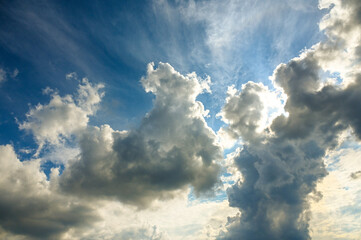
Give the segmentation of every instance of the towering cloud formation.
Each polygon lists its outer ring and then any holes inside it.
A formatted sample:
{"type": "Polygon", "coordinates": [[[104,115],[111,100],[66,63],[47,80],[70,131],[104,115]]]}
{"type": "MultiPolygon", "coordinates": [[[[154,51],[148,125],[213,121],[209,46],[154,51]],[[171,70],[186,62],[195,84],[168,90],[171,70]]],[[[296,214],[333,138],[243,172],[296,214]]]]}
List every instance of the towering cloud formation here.
{"type": "Polygon", "coordinates": [[[90,127],[79,136],[81,153],[79,159],[69,162],[60,180],[60,185],[65,192],[94,198],[105,197],[114,197],[123,202],[141,207],[147,207],[153,200],[173,197],[178,189],[183,189],[189,185],[193,186],[196,193],[209,191],[218,181],[219,168],[217,161],[222,157],[220,148],[215,142],[215,135],[211,129],[207,127],[204,117],[207,113],[202,104],[195,98],[205,90],[209,90],[207,79],[202,82],[194,73],[184,76],[174,70],[169,64],[159,63],[159,67],[155,70],[153,64],[149,64],[147,75],[141,81],[146,91],[155,94],[154,107],[144,118],[138,128],[127,132],[114,131],[110,126],[90,127]]]}
{"type": "Polygon", "coordinates": [[[244,87],[241,93],[230,95],[223,110],[222,115],[230,124],[229,131],[238,133],[246,143],[234,158],[235,163],[243,175],[243,179],[228,190],[230,206],[238,207],[242,213],[240,218],[234,218],[230,220],[228,232],[220,234],[219,239],[297,239],[301,240],[310,239],[308,228],[309,214],[308,210],[309,206],[308,199],[310,193],[317,194],[315,189],[317,182],[327,174],[323,162],[323,158],[327,150],[332,149],[340,143],[340,134],[347,129],[351,128],[357,137],[361,140],[361,76],[360,72],[361,42],[360,36],[361,24],[361,2],[357,0],[349,1],[321,1],[320,6],[328,7],[333,3],[330,13],[325,17],[320,25],[327,35],[327,39],[288,63],[279,65],[274,72],[273,78],[275,85],[281,88],[288,97],[285,106],[288,116],[281,115],[274,119],[271,125],[261,133],[256,132],[257,126],[253,123],[259,123],[264,107],[260,100],[263,94],[261,87],[252,87],[252,94],[246,93],[253,84],[244,87]],[[344,82],[338,84],[336,80],[331,81],[321,76],[328,75],[327,71],[332,72],[337,71],[344,82]],[[243,108],[238,115],[232,112],[245,102],[251,107],[243,108]]]}
{"type": "MultiPolygon", "coordinates": [[[[103,95],[100,91],[103,86],[91,84],[85,79],[80,83],[77,94],[62,97],[50,89],[45,89],[45,93],[52,93],[50,102],[46,104],[39,104],[27,113],[27,120],[20,124],[20,128],[30,131],[41,148],[45,144],[57,146],[67,139],[75,137],[80,147],[80,153],[76,159],[71,159],[66,163],[64,172],[60,175],[58,170],[52,170],[49,181],[41,168],[41,158],[24,162],[19,161],[12,146],[0,146],[0,162],[2,166],[0,170],[0,237],[18,235],[22,235],[36,239],[50,239],[67,238],[70,229],[79,229],[85,225],[90,225],[99,218],[88,205],[95,204],[100,199],[116,199],[122,202],[142,208],[149,206],[153,201],[169,198],[191,186],[196,194],[212,191],[219,181],[220,168],[218,164],[222,157],[221,148],[217,145],[215,133],[207,126],[204,118],[207,114],[201,102],[195,100],[204,90],[209,91],[209,79],[202,80],[193,73],[184,76],[174,70],[169,64],[159,63],[158,68],[154,69],[154,64],[148,64],[147,76],[140,80],[146,91],[155,94],[154,107],[143,119],[139,127],[129,131],[115,131],[108,124],[98,127],[88,126],[88,117],[94,114],[103,95]]],[[[128,239],[149,237],[153,239],[165,239],[155,231],[139,230],[122,231],[121,238],[128,239]]]]}

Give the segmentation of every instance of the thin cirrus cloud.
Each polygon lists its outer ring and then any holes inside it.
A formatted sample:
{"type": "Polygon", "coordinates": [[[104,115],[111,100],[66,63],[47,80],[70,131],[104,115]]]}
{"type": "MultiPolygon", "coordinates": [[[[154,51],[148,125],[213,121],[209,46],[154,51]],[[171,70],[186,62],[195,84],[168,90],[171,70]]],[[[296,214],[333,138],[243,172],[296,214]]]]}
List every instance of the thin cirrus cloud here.
{"type": "MultiPolygon", "coordinates": [[[[348,51],[349,59],[359,59],[359,38],[353,34],[360,31],[360,18],[358,13],[361,6],[359,1],[349,1],[341,3],[336,1],[333,7],[321,24],[328,38],[302,53],[300,57],[295,58],[286,64],[281,64],[275,69],[272,79],[275,85],[283,90],[287,97],[284,107],[289,116],[281,115],[275,118],[269,128],[260,135],[256,133],[254,124],[249,124],[247,120],[255,124],[260,117],[262,108],[259,103],[259,98],[257,94],[247,94],[246,86],[240,94],[230,96],[223,110],[223,117],[232,123],[240,124],[229,124],[229,129],[238,132],[245,142],[243,148],[234,157],[235,164],[241,172],[243,179],[228,189],[228,193],[230,205],[239,208],[242,214],[240,218],[231,219],[228,231],[221,235],[220,239],[310,239],[309,222],[310,217],[309,206],[309,196],[312,192],[317,195],[316,184],[327,175],[323,159],[328,151],[332,150],[339,146],[342,141],[341,134],[351,128],[355,136],[360,140],[360,111],[359,107],[361,88],[359,66],[357,62],[344,66],[345,72],[340,72],[344,76],[348,76],[343,85],[324,81],[320,76],[320,71],[327,71],[332,62],[342,59],[344,51],[348,51]],[[250,108],[241,108],[246,112],[240,115],[233,114],[232,110],[237,109],[238,99],[242,100],[250,108]],[[239,118],[245,115],[249,118],[239,118]]],[[[328,7],[328,4],[321,2],[321,7],[328,7]]],[[[261,88],[254,88],[262,95],[261,88]]]]}
{"type": "MultiPolygon", "coordinates": [[[[17,1],[4,12],[10,24],[3,24],[1,47],[30,62],[38,69],[48,65],[48,54],[59,61],[46,72],[68,73],[59,91],[53,81],[41,88],[48,101],[29,106],[29,111],[14,121],[21,132],[33,138],[36,148],[25,146],[17,151],[18,142],[0,146],[0,238],[9,239],[237,239],[358,239],[360,227],[358,223],[359,202],[361,118],[360,31],[360,1],[320,0],[318,10],[316,1],[289,1],[277,4],[257,1],[189,1],[185,2],[151,1],[144,6],[129,4],[143,14],[133,15],[123,5],[104,15],[107,5],[90,4],[88,12],[81,11],[75,6],[73,13],[80,14],[76,23],[65,17],[69,9],[54,2],[31,6],[17,1]],[[137,88],[144,90],[152,101],[152,106],[133,126],[123,128],[102,116],[112,99],[117,100],[129,108],[131,100],[122,101],[133,94],[139,95],[137,88]],[[152,60],[145,72],[137,73],[137,84],[128,81],[139,66],[152,60]],[[274,70],[269,82],[259,79],[267,63],[274,70]],[[327,13],[319,24],[319,34],[307,28],[323,13],[327,13]],[[29,41],[14,41],[15,37],[32,31],[29,41]],[[74,93],[62,94],[65,85],[78,85],[74,93]],[[225,124],[219,128],[210,128],[212,116],[225,124]],[[200,77],[194,73],[184,74],[190,69],[200,70],[201,76],[208,72],[213,77],[200,77]],[[78,76],[85,74],[91,79],[103,83],[93,83],[86,78],[78,82],[78,76]],[[119,77],[126,66],[130,69],[125,79],[119,77]],[[14,25],[23,30],[4,31],[14,25]],[[265,56],[268,63],[254,61],[265,56]],[[292,59],[275,67],[285,57],[292,59]],[[263,43],[272,50],[262,50],[263,43]],[[296,57],[304,46],[310,46],[296,57]],[[223,108],[212,107],[212,101],[223,108]],[[252,72],[250,65],[261,72],[252,72]],[[91,12],[95,18],[84,17],[91,12]],[[75,65],[75,70],[63,66],[75,65]],[[109,22],[109,27],[99,30],[109,22]],[[319,42],[318,34],[324,35],[319,42]],[[132,27],[125,26],[132,21],[132,27]]],[[[18,86],[26,75],[26,68],[9,63],[9,67],[0,70],[0,91],[10,84],[18,86]]]]}

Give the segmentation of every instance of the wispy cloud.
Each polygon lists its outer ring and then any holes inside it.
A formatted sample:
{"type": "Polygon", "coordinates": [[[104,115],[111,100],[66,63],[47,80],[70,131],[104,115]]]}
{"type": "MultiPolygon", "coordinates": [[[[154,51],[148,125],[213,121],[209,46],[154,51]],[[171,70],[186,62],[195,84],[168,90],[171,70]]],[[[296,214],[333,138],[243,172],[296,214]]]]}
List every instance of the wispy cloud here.
{"type": "Polygon", "coordinates": [[[4,71],[1,67],[0,69],[0,83],[6,81],[7,77],[6,74],[7,76],[6,71],[4,71]]]}
{"type": "MultiPolygon", "coordinates": [[[[223,110],[223,117],[231,123],[230,127],[235,129],[245,141],[243,149],[234,155],[235,164],[241,172],[243,179],[234,185],[228,191],[230,205],[239,208],[242,213],[241,217],[230,221],[229,231],[221,234],[220,239],[246,238],[259,239],[309,239],[309,194],[316,193],[316,184],[327,175],[323,160],[327,152],[338,146],[343,140],[341,136],[348,128],[352,128],[356,137],[360,140],[360,119],[358,107],[360,92],[360,83],[359,62],[354,60],[360,57],[355,49],[359,48],[359,42],[352,40],[354,31],[359,31],[360,25],[358,12],[361,4],[357,1],[348,1],[344,3],[336,2],[329,14],[321,25],[325,31],[328,38],[303,53],[286,64],[281,64],[275,69],[272,79],[275,85],[281,88],[287,96],[284,108],[288,115],[281,115],[275,118],[267,130],[258,135],[254,124],[260,119],[262,109],[256,95],[252,95],[248,98],[240,98],[250,108],[243,108],[242,116],[247,116],[239,121],[238,116],[231,111],[235,108],[226,106],[236,101],[237,95],[231,96],[223,110]],[[328,66],[334,61],[342,59],[346,48],[351,55],[347,58],[354,63],[346,68],[348,78],[342,84],[332,83],[326,83],[320,76],[321,71],[333,71],[328,66]],[[346,11],[346,15],[338,13],[346,11]]],[[[247,88],[243,88],[243,96],[248,96],[247,88]]]]}

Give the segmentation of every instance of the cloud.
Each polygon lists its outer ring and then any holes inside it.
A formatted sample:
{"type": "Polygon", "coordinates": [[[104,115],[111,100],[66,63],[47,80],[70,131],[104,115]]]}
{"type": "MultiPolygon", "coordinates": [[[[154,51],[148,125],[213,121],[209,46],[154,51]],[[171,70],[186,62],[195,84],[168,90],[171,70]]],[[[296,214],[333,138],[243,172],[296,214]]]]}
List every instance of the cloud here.
{"type": "Polygon", "coordinates": [[[14,72],[9,72],[9,71],[2,68],[0,68],[0,84],[8,80],[8,76],[9,77],[13,79],[16,78],[19,73],[19,71],[16,67],[13,71],[14,72]]]}
{"type": "Polygon", "coordinates": [[[16,68],[15,68],[11,75],[12,78],[14,78],[18,76],[19,72],[20,71],[16,68]]]}
{"type": "Polygon", "coordinates": [[[330,239],[359,239],[361,232],[361,224],[360,219],[361,205],[360,201],[361,193],[361,189],[359,179],[350,179],[350,175],[354,173],[355,169],[361,169],[360,154],[360,148],[348,147],[343,147],[330,152],[325,159],[325,164],[330,173],[317,185],[317,190],[322,192],[322,199],[318,198],[317,201],[312,201],[311,206],[312,216],[310,224],[311,236],[314,239],[319,239],[323,240],[330,239]]]}
{"type": "Polygon", "coordinates": [[[142,240],[150,239],[153,240],[159,240],[166,239],[161,235],[163,234],[159,234],[155,231],[157,230],[155,226],[153,229],[153,231],[149,231],[149,229],[142,228],[125,230],[121,233],[119,237],[120,239],[129,240],[137,239],[142,240]]]}
{"type": "MultiPolygon", "coordinates": [[[[359,41],[350,40],[355,32],[359,32],[360,24],[358,12],[361,6],[360,1],[344,1],[336,2],[329,14],[320,25],[325,32],[328,38],[324,41],[303,52],[300,57],[295,58],[286,64],[281,64],[275,69],[272,79],[275,85],[281,88],[288,98],[283,109],[289,114],[276,117],[264,132],[260,132],[262,141],[254,141],[255,131],[262,116],[263,106],[258,94],[247,91],[245,86],[242,93],[230,96],[222,112],[223,118],[230,123],[229,129],[235,129],[245,142],[243,149],[234,155],[234,161],[242,175],[242,179],[228,190],[229,201],[231,206],[241,209],[241,216],[230,220],[228,230],[220,235],[220,239],[310,239],[309,224],[310,217],[309,208],[309,198],[311,193],[318,195],[316,188],[317,183],[327,175],[323,159],[327,152],[338,146],[342,140],[341,136],[347,129],[351,129],[356,136],[361,140],[361,111],[359,103],[361,99],[361,76],[359,72],[360,62],[354,60],[360,57],[358,52],[353,50],[361,46],[359,41]],[[322,78],[322,72],[339,70],[344,80],[341,84],[329,82],[322,78]],[[332,64],[343,59],[345,50],[350,52],[348,58],[353,64],[346,64],[344,68],[334,69],[330,68],[332,64]],[[348,14],[338,14],[344,11],[348,14]],[[243,105],[247,107],[236,108],[243,105]]],[[[260,87],[250,83],[249,88],[256,89],[260,87]]]]}
{"type": "Polygon", "coordinates": [[[260,134],[264,131],[276,116],[283,112],[283,106],[281,100],[278,96],[279,94],[275,91],[271,92],[268,88],[261,83],[255,83],[250,81],[243,85],[241,91],[237,91],[232,85],[228,90],[226,102],[222,110],[218,115],[222,117],[222,120],[228,124],[227,128],[222,128],[221,131],[226,131],[232,138],[237,139],[241,136],[246,141],[254,141],[258,138],[262,137],[260,134]]]}
{"type": "Polygon", "coordinates": [[[230,212],[226,202],[205,204],[200,203],[189,210],[187,195],[191,186],[196,195],[211,194],[219,183],[220,164],[222,157],[221,148],[216,142],[216,135],[207,125],[204,119],[208,112],[200,101],[195,100],[198,95],[209,90],[210,78],[201,79],[194,73],[182,75],[174,70],[169,64],[160,63],[156,69],[153,63],[148,66],[147,75],[140,80],[146,91],[155,95],[153,108],[142,120],[137,128],[126,131],[113,130],[109,125],[93,126],[88,125],[88,116],[94,114],[103,94],[98,91],[104,86],[92,84],[84,79],[75,95],[60,96],[57,91],[49,88],[44,90],[44,94],[52,94],[49,104],[40,104],[28,112],[26,121],[20,124],[20,128],[31,132],[39,145],[47,144],[47,152],[38,153],[41,158],[25,162],[19,162],[11,146],[4,146],[4,152],[10,152],[11,158],[6,154],[1,154],[3,163],[19,165],[20,170],[13,170],[9,164],[3,167],[7,172],[1,185],[0,210],[4,213],[0,222],[1,236],[17,239],[25,238],[54,239],[94,239],[100,238],[145,239],[167,239],[167,234],[149,227],[161,225],[166,227],[167,232],[173,232],[173,236],[178,236],[182,231],[160,219],[153,221],[157,213],[151,205],[159,209],[166,205],[168,210],[162,210],[164,216],[170,213],[171,204],[164,205],[163,200],[181,196],[183,200],[180,212],[176,211],[172,215],[183,213],[190,217],[192,212],[207,209],[207,214],[200,214],[193,218],[192,222],[202,222],[192,226],[183,215],[181,223],[188,228],[185,234],[191,235],[196,232],[200,237],[207,233],[215,235],[218,227],[212,225],[223,222],[215,211],[220,206],[226,214],[230,212]],[[57,164],[64,164],[64,170],[60,175],[60,170],[52,169],[49,178],[40,170],[43,161],[51,161],[57,164]],[[64,144],[70,137],[77,143],[77,147],[70,148],[64,144]],[[203,232],[203,225],[211,216],[214,222],[203,232]],[[16,183],[18,187],[13,194],[8,187],[16,183]],[[114,214],[115,209],[120,210],[125,217],[114,214]],[[141,212],[145,217],[138,217],[140,208],[149,210],[141,212]],[[112,223],[122,221],[121,227],[112,223]],[[104,230],[104,223],[110,228],[104,230]],[[130,223],[130,218],[135,221],[130,223]]]}
{"type": "Polygon", "coordinates": [[[209,79],[201,80],[193,73],[184,76],[174,70],[169,64],[159,63],[158,68],[154,69],[154,64],[148,64],[147,76],[142,78],[141,82],[146,91],[155,94],[154,107],[143,119],[139,127],[128,131],[115,131],[108,124],[100,127],[88,127],[78,136],[79,140],[80,152],[79,158],[69,162],[66,166],[63,174],[60,179],[60,185],[65,192],[93,198],[116,198],[125,203],[135,205],[141,208],[146,207],[156,199],[166,199],[174,197],[179,190],[185,190],[190,184],[197,194],[204,193],[211,190],[219,181],[218,177],[220,169],[218,163],[222,158],[221,149],[216,143],[216,137],[214,133],[207,125],[204,118],[207,114],[201,102],[195,98],[205,90],[209,90],[208,83],[209,79]]]}
{"type": "Polygon", "coordinates": [[[204,37],[202,47],[209,49],[210,57],[199,55],[194,57],[203,56],[202,63],[206,66],[211,66],[207,70],[215,80],[213,90],[222,97],[211,103],[217,106],[217,112],[224,99],[224,92],[230,84],[234,84],[238,87],[246,78],[258,81],[269,74],[267,69],[271,69],[280,62],[293,56],[293,52],[298,51],[312,42],[300,41],[306,37],[315,37],[315,27],[322,13],[317,9],[317,2],[312,0],[300,1],[269,1],[230,0],[222,1],[213,0],[209,1],[191,1],[181,2],[179,8],[185,21],[189,24],[201,24],[204,37]]]}
{"type": "Polygon", "coordinates": [[[351,173],[350,177],[353,179],[356,179],[361,178],[361,171],[357,171],[352,173],[351,173]]]}
{"type": "Polygon", "coordinates": [[[47,87],[44,91],[45,94],[52,93],[50,102],[44,105],[40,104],[33,108],[26,114],[27,120],[18,125],[20,129],[30,131],[39,145],[37,156],[45,143],[56,144],[62,143],[63,139],[68,138],[72,135],[83,129],[87,126],[89,120],[89,116],[94,114],[96,112],[98,103],[100,102],[103,94],[98,91],[104,86],[102,84],[92,85],[88,80],[84,78],[78,88],[77,95],[75,96],[67,95],[63,97],[59,96],[60,95],[47,87]]]}
{"type": "Polygon", "coordinates": [[[97,217],[92,209],[87,205],[79,202],[75,199],[71,197],[65,197],[58,193],[55,186],[51,182],[47,181],[46,175],[40,171],[40,162],[35,160],[20,162],[15,153],[12,145],[2,145],[0,148],[0,165],[1,163],[0,176],[0,235],[9,237],[15,235],[24,236],[28,239],[56,239],[61,238],[62,234],[74,227],[81,227],[92,223],[97,220],[97,217]]]}
{"type": "Polygon", "coordinates": [[[0,83],[3,82],[5,82],[7,78],[6,75],[7,75],[5,69],[4,71],[1,67],[0,69],[0,83]]]}
{"type": "Polygon", "coordinates": [[[152,207],[140,211],[133,206],[123,204],[116,201],[102,201],[96,205],[97,211],[101,219],[93,224],[81,229],[76,229],[69,231],[64,235],[64,239],[123,239],[127,236],[132,236],[134,240],[140,239],[141,233],[149,237],[144,239],[151,239],[150,236],[161,236],[161,239],[178,240],[184,239],[191,240],[205,240],[214,239],[218,234],[219,230],[224,228],[227,221],[227,215],[235,215],[238,209],[228,207],[228,200],[218,201],[206,199],[189,200],[188,195],[190,191],[182,193],[174,199],[167,201],[155,201],[152,207]]]}
{"type": "Polygon", "coordinates": [[[69,80],[75,79],[75,81],[78,77],[77,73],[76,72],[72,72],[67,74],[66,75],[66,79],[69,80]]]}

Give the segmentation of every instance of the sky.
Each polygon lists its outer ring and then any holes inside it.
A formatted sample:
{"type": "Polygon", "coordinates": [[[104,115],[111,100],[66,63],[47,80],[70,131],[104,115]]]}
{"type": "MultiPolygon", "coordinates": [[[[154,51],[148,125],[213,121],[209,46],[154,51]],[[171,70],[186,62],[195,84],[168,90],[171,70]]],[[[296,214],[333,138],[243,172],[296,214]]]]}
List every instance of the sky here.
{"type": "Polygon", "coordinates": [[[0,1],[0,238],[8,240],[39,239],[69,240],[113,239],[130,240],[280,240],[359,240],[361,234],[361,2],[357,0],[256,0],[219,0],[75,1],[16,1],[0,1]]]}

